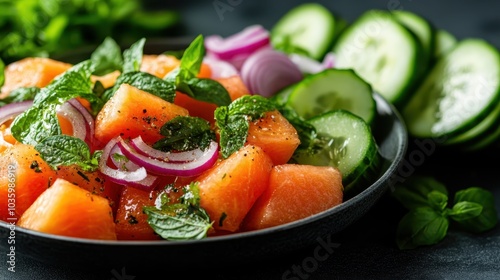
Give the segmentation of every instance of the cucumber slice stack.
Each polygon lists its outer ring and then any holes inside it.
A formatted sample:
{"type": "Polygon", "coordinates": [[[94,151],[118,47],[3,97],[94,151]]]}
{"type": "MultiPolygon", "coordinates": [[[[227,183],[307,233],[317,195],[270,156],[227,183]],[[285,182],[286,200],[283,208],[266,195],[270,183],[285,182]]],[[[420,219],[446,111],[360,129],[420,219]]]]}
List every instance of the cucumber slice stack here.
{"type": "Polygon", "coordinates": [[[390,102],[397,106],[405,101],[416,81],[420,79],[424,68],[427,64],[422,62],[426,59],[423,55],[422,44],[414,34],[393,15],[388,11],[370,10],[362,15],[341,33],[333,49],[337,59],[337,68],[344,68],[353,69],[364,79],[371,84],[373,88],[390,102]]]}
{"type": "Polygon", "coordinates": [[[499,137],[500,99],[500,55],[497,49],[484,40],[471,38],[459,41],[452,50],[444,54],[438,61],[402,111],[402,115],[406,122],[410,135],[416,138],[439,138],[442,145],[454,146],[464,150],[477,150],[490,144],[499,137]]]}

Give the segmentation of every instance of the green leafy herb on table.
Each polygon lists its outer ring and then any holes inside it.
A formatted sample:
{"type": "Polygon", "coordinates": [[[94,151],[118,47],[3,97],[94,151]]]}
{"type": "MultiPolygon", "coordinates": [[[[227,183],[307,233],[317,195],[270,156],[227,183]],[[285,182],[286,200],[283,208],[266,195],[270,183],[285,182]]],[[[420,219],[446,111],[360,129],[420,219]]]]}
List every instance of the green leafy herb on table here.
{"type": "Polygon", "coordinates": [[[415,176],[406,180],[403,184],[397,185],[392,195],[408,209],[409,211],[401,220],[398,226],[396,239],[399,249],[411,249],[425,245],[431,245],[439,243],[446,235],[451,222],[454,222],[460,229],[475,233],[479,233],[487,231],[495,227],[498,222],[497,212],[495,208],[494,197],[491,192],[479,187],[472,187],[458,191],[454,197],[453,206],[449,207],[448,196],[448,192],[445,186],[434,178],[425,176],[415,176]]]}
{"type": "Polygon", "coordinates": [[[45,57],[89,45],[96,45],[102,42],[106,36],[113,37],[120,45],[128,45],[142,37],[163,36],[174,31],[173,27],[180,22],[179,13],[173,10],[165,9],[148,10],[140,0],[117,0],[111,1],[89,0],[84,1],[70,0],[66,1],[56,0],[5,0],[0,2],[0,56],[6,64],[27,56],[41,56],[45,57]]]}

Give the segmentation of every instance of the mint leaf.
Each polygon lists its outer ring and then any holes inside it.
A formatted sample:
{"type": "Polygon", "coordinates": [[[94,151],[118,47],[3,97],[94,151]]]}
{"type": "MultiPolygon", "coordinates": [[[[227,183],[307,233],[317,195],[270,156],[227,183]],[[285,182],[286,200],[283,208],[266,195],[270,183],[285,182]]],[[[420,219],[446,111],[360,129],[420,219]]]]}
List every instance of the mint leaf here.
{"type": "Polygon", "coordinates": [[[187,151],[199,148],[203,150],[209,146],[211,142],[216,140],[215,132],[211,128],[209,122],[199,117],[183,116],[178,116],[163,125],[160,129],[160,134],[166,137],[153,144],[153,147],[166,152],[171,151],[187,151]]]}
{"type": "Polygon", "coordinates": [[[208,215],[204,209],[200,207],[199,202],[200,200],[198,183],[193,183],[183,188],[183,194],[180,198],[178,203],[170,203],[170,199],[163,194],[159,195],[155,202],[155,206],[144,207],[144,211],[148,216],[148,223],[156,233],[160,235],[163,239],[172,240],[178,240],[201,239],[206,237],[208,232],[212,227],[212,223],[208,215]]]}
{"type": "Polygon", "coordinates": [[[98,159],[92,157],[88,145],[81,139],[65,135],[55,135],[42,139],[35,147],[35,149],[40,152],[41,157],[53,168],[55,169],[59,166],[64,165],[70,165],[77,164],[85,171],[93,171],[97,169],[98,165],[98,159]]]}
{"type": "Polygon", "coordinates": [[[40,88],[36,87],[25,87],[21,88],[18,88],[11,91],[8,96],[0,100],[0,107],[11,103],[22,102],[22,101],[33,100],[36,95],[40,92],[40,88]]]}
{"type": "Polygon", "coordinates": [[[233,101],[229,106],[221,106],[216,109],[215,112],[216,125],[219,131],[220,137],[220,144],[222,156],[226,158],[244,146],[248,134],[249,126],[249,122],[261,118],[268,112],[276,110],[276,105],[271,101],[264,97],[257,95],[250,96],[244,96],[233,101]]]}
{"type": "Polygon", "coordinates": [[[123,59],[121,50],[119,46],[113,38],[106,37],[104,41],[92,52],[91,56],[91,60],[93,64],[93,74],[100,76],[107,74],[116,70],[122,71],[123,63],[123,59]]]}
{"type": "Polygon", "coordinates": [[[177,84],[181,81],[186,81],[196,77],[198,75],[205,55],[204,40],[203,36],[200,34],[195,38],[185,50],[182,57],[180,65],[179,72],[177,76],[177,84]]]}
{"type": "Polygon", "coordinates": [[[202,239],[206,237],[208,230],[213,226],[204,217],[191,213],[187,213],[187,209],[183,208],[179,209],[181,213],[173,214],[154,209],[147,208],[143,211],[148,215],[148,224],[152,227],[154,231],[164,239],[173,241],[177,240],[202,239]]]}
{"type": "Polygon", "coordinates": [[[420,246],[427,245],[437,244],[446,236],[449,225],[449,220],[430,207],[419,207],[414,209],[413,209],[402,218],[398,225],[396,238],[397,244],[400,249],[412,249],[420,246]]]}
{"type": "Polygon", "coordinates": [[[185,82],[181,82],[181,83],[177,85],[177,90],[188,95],[193,98],[202,101],[213,103],[219,106],[226,106],[231,103],[231,99],[226,89],[218,82],[216,80],[208,79],[191,78],[185,82]]]}
{"type": "Polygon", "coordinates": [[[436,191],[441,193],[447,196],[448,192],[445,186],[434,178],[433,177],[425,176],[414,175],[406,179],[406,181],[401,184],[396,185],[395,189],[392,193],[392,196],[396,198],[400,203],[408,209],[411,210],[419,207],[432,206],[429,202],[428,196],[432,191],[436,191]]]}
{"type": "Polygon", "coordinates": [[[455,204],[459,204],[461,202],[467,202],[480,204],[483,208],[481,212],[478,216],[470,218],[457,221],[462,228],[468,231],[476,233],[480,233],[489,230],[493,228],[497,225],[498,221],[498,217],[497,212],[495,208],[495,203],[493,194],[489,191],[478,187],[472,187],[459,191],[455,194],[455,198],[454,200],[455,204]]]}
{"type": "Polygon", "coordinates": [[[484,207],[480,204],[474,202],[462,201],[461,201],[456,204],[453,207],[448,213],[448,214],[453,220],[458,221],[462,221],[470,219],[479,216],[482,212],[484,207]]]}
{"type": "Polygon", "coordinates": [[[22,143],[35,146],[46,137],[54,135],[58,135],[62,133],[56,113],[56,105],[48,104],[42,108],[34,107],[30,108],[15,118],[11,125],[11,132],[16,140],[22,143]]]}
{"type": "Polygon", "coordinates": [[[139,71],[129,72],[121,74],[118,78],[113,87],[105,91],[103,98],[105,100],[109,100],[122,84],[126,83],[139,89],[155,95],[169,102],[173,102],[175,97],[175,86],[171,83],[148,73],[139,71]]]}
{"type": "Polygon", "coordinates": [[[41,90],[34,98],[34,106],[43,107],[49,104],[56,104],[60,105],[69,100],[76,97],[84,97],[92,103],[100,102],[99,101],[92,91],[92,84],[90,78],[92,70],[92,63],[89,59],[73,66],[61,75],[55,78],[50,84],[43,88],[41,90]]]}
{"type": "Polygon", "coordinates": [[[264,97],[259,95],[246,95],[248,96],[243,96],[237,99],[229,105],[229,115],[245,115],[249,117],[252,121],[263,117],[265,113],[278,109],[277,108],[276,104],[264,97]]]}
{"type": "Polygon", "coordinates": [[[87,60],[71,67],[67,71],[41,90],[34,98],[32,107],[15,118],[11,126],[11,131],[16,140],[22,143],[36,146],[42,140],[47,137],[61,134],[61,130],[56,112],[58,106],[71,99],[79,96],[85,98],[94,104],[98,104],[100,101],[92,92],[90,77],[91,75],[91,61],[87,60]]]}
{"type": "Polygon", "coordinates": [[[219,129],[219,133],[220,137],[219,142],[221,150],[221,153],[224,158],[228,158],[232,154],[240,149],[245,144],[248,133],[249,127],[249,123],[245,115],[233,115],[229,114],[229,109],[225,106],[216,109],[215,114],[216,124],[219,129]]]}
{"type": "Polygon", "coordinates": [[[231,103],[231,99],[226,89],[218,82],[212,79],[201,79],[197,77],[199,73],[205,54],[204,41],[203,36],[200,34],[193,40],[183,53],[179,67],[169,73],[164,79],[169,82],[175,84],[175,89],[195,99],[215,104],[219,106],[226,106],[231,103]]]}
{"type": "Polygon", "coordinates": [[[140,70],[140,68],[142,61],[144,44],[146,39],[142,38],[136,42],[123,52],[123,58],[124,60],[123,65],[123,69],[122,73],[135,72],[140,70]]]}

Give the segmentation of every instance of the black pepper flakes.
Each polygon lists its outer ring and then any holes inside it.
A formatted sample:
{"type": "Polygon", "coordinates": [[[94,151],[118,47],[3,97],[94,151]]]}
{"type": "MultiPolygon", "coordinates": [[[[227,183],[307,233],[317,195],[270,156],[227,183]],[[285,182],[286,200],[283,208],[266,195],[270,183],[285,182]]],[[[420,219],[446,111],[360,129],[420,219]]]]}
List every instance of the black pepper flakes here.
{"type": "Polygon", "coordinates": [[[127,218],[128,223],[132,225],[134,224],[138,224],[138,221],[136,217],[132,215],[128,215],[127,218]]]}
{"type": "Polygon", "coordinates": [[[40,168],[40,167],[37,161],[35,159],[30,165],[30,169],[33,169],[36,173],[40,173],[43,171],[40,168]]]}

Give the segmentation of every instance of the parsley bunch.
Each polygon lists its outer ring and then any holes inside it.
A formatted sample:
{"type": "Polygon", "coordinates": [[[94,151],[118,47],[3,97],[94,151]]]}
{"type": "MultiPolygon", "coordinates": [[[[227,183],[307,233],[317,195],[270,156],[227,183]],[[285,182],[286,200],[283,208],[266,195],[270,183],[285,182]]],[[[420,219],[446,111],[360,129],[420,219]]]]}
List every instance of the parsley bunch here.
{"type": "Polygon", "coordinates": [[[494,197],[491,192],[479,187],[472,187],[461,190],[455,193],[452,207],[448,201],[448,192],[444,184],[431,177],[425,176],[416,176],[408,178],[403,184],[397,185],[392,195],[410,211],[401,219],[398,226],[396,239],[399,249],[412,249],[420,246],[436,244],[440,242],[446,235],[451,222],[455,223],[460,229],[475,233],[479,233],[487,231],[495,227],[498,222],[497,212],[495,208],[494,197]]]}

